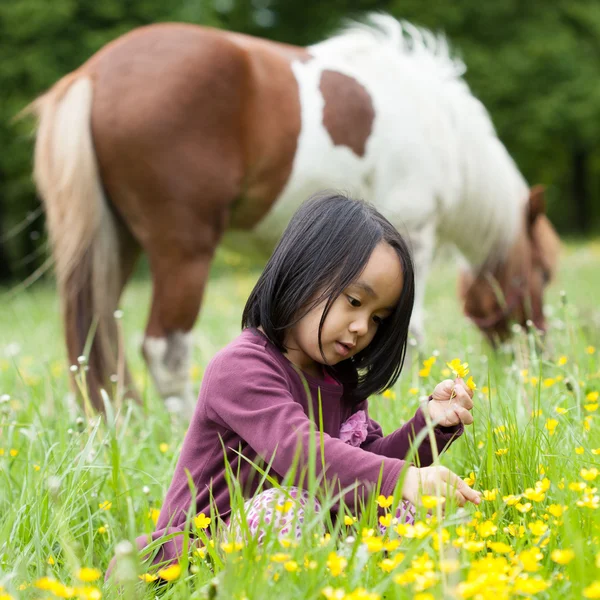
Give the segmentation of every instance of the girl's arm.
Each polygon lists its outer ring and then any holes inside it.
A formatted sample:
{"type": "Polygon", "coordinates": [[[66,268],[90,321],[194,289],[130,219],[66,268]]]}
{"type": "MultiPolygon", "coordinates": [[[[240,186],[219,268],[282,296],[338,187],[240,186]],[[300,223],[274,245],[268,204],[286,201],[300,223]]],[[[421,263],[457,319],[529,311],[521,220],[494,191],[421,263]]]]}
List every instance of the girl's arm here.
{"type": "Polygon", "coordinates": [[[355,498],[355,491],[347,493],[345,500],[350,507],[358,500],[365,501],[369,492],[375,489],[381,476],[381,494],[392,495],[405,462],[396,457],[388,457],[350,446],[339,439],[319,432],[290,391],[284,368],[276,359],[260,348],[250,347],[230,354],[218,356],[207,370],[201,398],[207,418],[222,427],[235,432],[267,463],[272,462],[272,468],[281,478],[298,462],[294,484],[307,486],[306,477],[301,481],[301,473],[309,463],[311,442],[315,446],[316,477],[324,476],[329,488],[335,491],[353,486],[358,490],[355,498]]]}
{"type": "MultiPolygon", "coordinates": [[[[364,410],[367,415],[367,424],[368,432],[367,437],[360,447],[365,450],[380,455],[404,460],[409,452],[411,445],[418,434],[427,427],[422,407],[418,408],[413,418],[398,429],[387,436],[383,436],[382,428],[377,422],[368,417],[368,401],[366,400],[358,406],[356,410],[364,410]]],[[[442,452],[463,433],[464,428],[461,422],[459,426],[445,427],[434,427],[434,432],[438,455],[442,452]]],[[[410,461],[422,467],[430,465],[433,461],[433,455],[430,436],[428,433],[418,448],[418,460],[416,453],[410,461]]]]}

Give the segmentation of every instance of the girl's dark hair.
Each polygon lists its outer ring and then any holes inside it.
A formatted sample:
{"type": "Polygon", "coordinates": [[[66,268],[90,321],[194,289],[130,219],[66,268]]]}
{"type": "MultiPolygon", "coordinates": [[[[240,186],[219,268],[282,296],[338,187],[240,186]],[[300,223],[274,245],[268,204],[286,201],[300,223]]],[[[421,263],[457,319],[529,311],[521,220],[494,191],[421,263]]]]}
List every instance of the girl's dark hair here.
{"type": "Polygon", "coordinates": [[[381,323],[372,342],[358,354],[335,365],[325,367],[330,373],[344,384],[346,394],[354,401],[360,401],[393,385],[399,376],[406,354],[409,324],[414,304],[414,269],[409,247],[394,226],[370,204],[338,193],[327,192],[314,196],[302,204],[292,218],[248,299],[242,317],[242,328],[261,326],[266,335],[281,352],[285,353],[284,338],[286,330],[297,323],[313,308],[326,299],[325,307],[319,326],[319,346],[323,354],[321,335],[323,324],[333,302],[360,275],[376,246],[383,240],[397,252],[403,273],[403,286],[400,299],[392,314],[381,323]]]}

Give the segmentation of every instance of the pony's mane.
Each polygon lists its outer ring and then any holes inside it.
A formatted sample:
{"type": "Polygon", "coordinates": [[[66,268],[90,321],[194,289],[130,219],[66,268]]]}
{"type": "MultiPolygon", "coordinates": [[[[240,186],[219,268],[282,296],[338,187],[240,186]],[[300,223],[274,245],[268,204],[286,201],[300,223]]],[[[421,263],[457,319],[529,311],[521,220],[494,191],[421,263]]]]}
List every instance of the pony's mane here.
{"type": "MultiPolygon", "coordinates": [[[[460,171],[463,180],[462,207],[465,214],[478,214],[480,220],[477,233],[462,240],[461,250],[469,255],[484,260],[488,266],[504,258],[518,230],[527,188],[521,174],[498,137],[487,109],[472,93],[463,76],[467,69],[462,59],[456,56],[444,34],[438,34],[383,13],[369,13],[363,22],[350,21],[332,37],[310,47],[311,53],[347,62],[366,56],[380,56],[383,49],[385,54],[414,64],[426,85],[443,88],[441,92],[435,90],[444,100],[444,107],[450,114],[459,138],[470,151],[462,154],[464,161],[460,171]]],[[[445,221],[450,228],[462,228],[461,222],[453,223],[454,215],[447,215],[445,221]]]]}
{"type": "Polygon", "coordinates": [[[364,21],[346,20],[345,25],[332,37],[317,45],[328,49],[328,53],[347,56],[372,50],[380,51],[383,46],[387,46],[390,50],[419,61],[443,80],[459,80],[466,71],[465,63],[451,51],[447,38],[443,33],[435,34],[429,30],[414,25],[406,21],[399,21],[390,15],[381,13],[369,13],[364,21]]]}

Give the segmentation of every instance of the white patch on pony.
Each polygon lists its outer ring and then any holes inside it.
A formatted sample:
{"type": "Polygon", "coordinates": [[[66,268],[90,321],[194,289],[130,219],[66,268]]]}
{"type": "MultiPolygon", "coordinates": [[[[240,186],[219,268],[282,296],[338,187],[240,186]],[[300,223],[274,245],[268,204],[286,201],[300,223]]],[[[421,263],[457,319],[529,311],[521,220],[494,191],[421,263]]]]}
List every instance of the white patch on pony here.
{"type": "Polygon", "coordinates": [[[355,25],[338,35],[308,48],[313,58],[306,62],[294,62],[291,66],[298,83],[301,108],[301,130],[291,176],[273,207],[254,231],[260,242],[274,244],[301,203],[314,192],[325,189],[337,189],[370,201],[403,233],[411,233],[427,225],[435,226],[437,240],[453,243],[474,268],[487,261],[503,259],[523,223],[524,207],[528,197],[527,185],[502,143],[498,140],[489,114],[462,78],[465,64],[451,56],[446,39],[385,15],[371,15],[371,25],[355,25]],[[318,86],[323,70],[336,71],[355,79],[371,97],[375,115],[364,157],[358,157],[347,147],[334,145],[323,125],[323,98],[318,86]]]}
{"type": "Polygon", "coordinates": [[[359,84],[363,84],[362,78],[343,65],[316,58],[303,63],[298,61],[292,64],[292,69],[298,82],[301,108],[301,127],[291,175],[283,191],[266,216],[254,229],[254,234],[265,244],[273,246],[298,208],[309,196],[323,189],[340,190],[354,196],[368,199],[372,195],[367,183],[369,176],[369,154],[370,138],[365,145],[365,156],[359,157],[350,147],[334,144],[329,133],[323,124],[323,113],[325,102],[320,87],[322,73],[326,70],[338,71],[355,79],[359,84]]]}
{"type": "Polygon", "coordinates": [[[143,343],[143,350],[145,358],[158,390],[164,400],[168,411],[186,416],[191,416],[195,403],[190,383],[189,374],[193,341],[193,337],[191,332],[178,331],[171,334],[167,337],[146,337],[143,343]]]}

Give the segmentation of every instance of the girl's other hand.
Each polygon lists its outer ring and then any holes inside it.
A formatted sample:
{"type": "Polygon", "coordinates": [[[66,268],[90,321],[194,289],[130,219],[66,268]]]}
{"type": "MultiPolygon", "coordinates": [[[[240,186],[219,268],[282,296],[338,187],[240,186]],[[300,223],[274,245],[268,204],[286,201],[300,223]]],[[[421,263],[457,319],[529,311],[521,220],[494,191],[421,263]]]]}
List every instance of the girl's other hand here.
{"type": "Polygon", "coordinates": [[[453,381],[449,379],[443,381],[436,386],[432,395],[432,400],[428,401],[427,408],[431,419],[435,424],[447,427],[457,425],[460,423],[467,425],[473,423],[473,417],[471,413],[473,406],[473,390],[469,388],[461,378],[457,378],[453,381]]]}
{"type": "Polygon", "coordinates": [[[419,468],[411,466],[407,471],[404,481],[403,490],[403,498],[409,501],[416,506],[420,504],[421,496],[426,495],[440,496],[445,498],[453,496],[459,506],[463,506],[466,502],[471,502],[477,505],[481,503],[481,494],[470,487],[459,477],[447,468],[442,466],[434,466],[419,468]]]}

